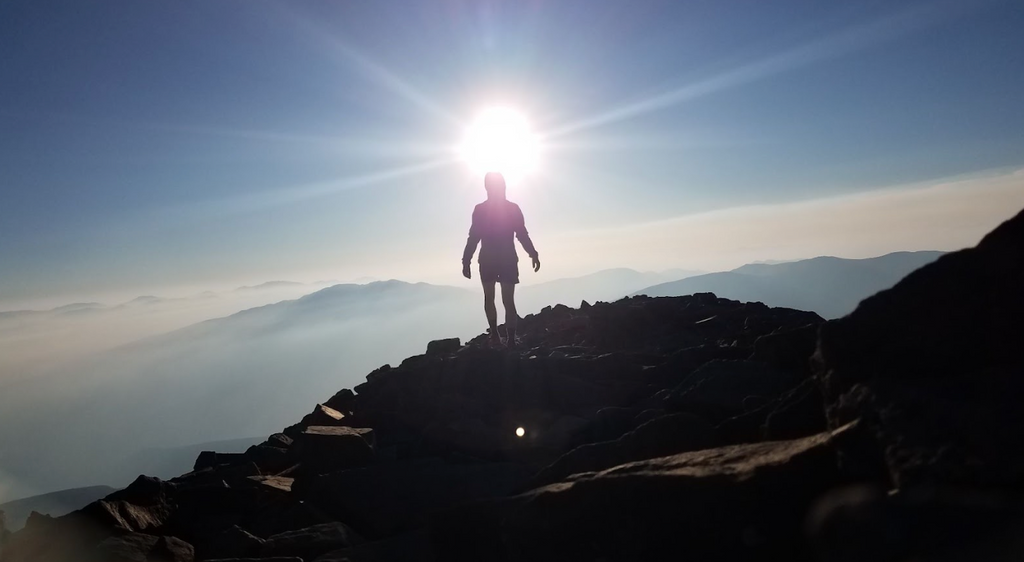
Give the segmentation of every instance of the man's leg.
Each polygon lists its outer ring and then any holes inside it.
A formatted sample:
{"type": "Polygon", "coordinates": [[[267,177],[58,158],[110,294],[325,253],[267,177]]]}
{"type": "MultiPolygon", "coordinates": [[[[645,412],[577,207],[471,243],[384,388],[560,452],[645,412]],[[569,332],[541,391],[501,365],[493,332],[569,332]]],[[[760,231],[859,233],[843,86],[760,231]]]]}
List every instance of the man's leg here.
{"type": "Polygon", "coordinates": [[[495,304],[495,281],[487,280],[482,280],[484,295],[484,308],[489,328],[491,341],[500,341],[500,337],[497,330],[497,316],[495,304]]]}
{"type": "Polygon", "coordinates": [[[515,283],[509,282],[500,282],[503,305],[505,310],[505,320],[507,335],[507,342],[510,347],[515,345],[516,339],[516,330],[518,317],[514,299],[515,287],[515,283]]]}

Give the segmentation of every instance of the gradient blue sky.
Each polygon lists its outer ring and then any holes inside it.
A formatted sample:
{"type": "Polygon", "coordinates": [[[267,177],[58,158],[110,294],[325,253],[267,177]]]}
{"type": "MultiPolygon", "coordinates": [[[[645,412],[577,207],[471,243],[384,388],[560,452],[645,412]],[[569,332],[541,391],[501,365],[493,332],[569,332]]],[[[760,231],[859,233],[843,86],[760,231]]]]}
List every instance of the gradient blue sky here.
{"type": "Polygon", "coordinates": [[[790,259],[826,253],[859,257],[901,249],[954,249],[968,244],[1024,205],[1024,4],[1014,0],[822,2],[817,0],[616,2],[582,1],[432,2],[215,0],[189,2],[0,0],[0,309],[145,292],[179,292],[283,278],[309,281],[374,276],[459,284],[459,259],[472,206],[483,197],[480,180],[453,158],[452,148],[477,110],[495,104],[518,106],[546,139],[541,170],[508,194],[522,206],[545,265],[538,280],[610,267],[720,269],[755,259],[790,259]]]}

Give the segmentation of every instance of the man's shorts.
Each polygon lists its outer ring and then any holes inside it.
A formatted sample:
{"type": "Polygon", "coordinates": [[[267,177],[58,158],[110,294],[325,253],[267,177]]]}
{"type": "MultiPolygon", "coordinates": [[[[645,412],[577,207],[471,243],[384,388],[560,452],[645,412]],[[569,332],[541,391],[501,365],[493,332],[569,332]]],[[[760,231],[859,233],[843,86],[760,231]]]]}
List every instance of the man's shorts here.
{"type": "Polygon", "coordinates": [[[479,263],[479,273],[481,281],[487,283],[491,283],[495,282],[502,283],[511,283],[515,284],[519,283],[518,263],[515,261],[507,261],[494,263],[484,262],[479,263]]]}

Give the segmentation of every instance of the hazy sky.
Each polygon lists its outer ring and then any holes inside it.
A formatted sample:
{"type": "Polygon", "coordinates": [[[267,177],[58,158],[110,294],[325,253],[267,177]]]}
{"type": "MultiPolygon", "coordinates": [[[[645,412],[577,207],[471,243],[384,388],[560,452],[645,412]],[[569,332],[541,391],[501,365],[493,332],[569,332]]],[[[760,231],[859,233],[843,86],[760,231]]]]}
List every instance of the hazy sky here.
{"type": "Polygon", "coordinates": [[[913,1],[566,1],[450,2],[216,0],[189,2],[0,0],[0,310],[55,299],[206,288],[284,278],[303,281],[368,276],[462,284],[459,261],[472,206],[483,198],[482,183],[454,153],[467,124],[483,107],[507,105],[524,112],[544,141],[539,170],[508,192],[522,206],[545,266],[532,282],[609,267],[722,269],[761,259],[790,259],[825,254],[860,257],[904,249],[952,249],[970,244],[1024,204],[1024,4],[1016,0],[913,1]]]}

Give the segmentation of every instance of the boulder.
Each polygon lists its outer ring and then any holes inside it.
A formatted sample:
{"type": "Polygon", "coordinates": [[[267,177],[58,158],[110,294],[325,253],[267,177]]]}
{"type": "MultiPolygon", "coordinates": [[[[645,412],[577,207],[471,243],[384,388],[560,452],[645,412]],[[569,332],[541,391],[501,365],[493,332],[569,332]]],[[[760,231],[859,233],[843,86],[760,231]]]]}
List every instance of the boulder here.
{"type": "Polygon", "coordinates": [[[235,487],[222,480],[196,485],[183,486],[174,493],[173,502],[174,507],[163,528],[172,529],[179,536],[185,537],[202,550],[208,538],[217,536],[236,525],[242,526],[248,514],[254,512],[260,496],[252,488],[235,487]]]}
{"type": "Polygon", "coordinates": [[[369,428],[354,428],[342,426],[309,426],[297,435],[295,445],[296,455],[300,462],[316,471],[322,473],[354,467],[365,466],[374,460],[374,431],[369,428]]]}
{"type": "Polygon", "coordinates": [[[138,533],[130,533],[108,538],[95,547],[92,552],[92,560],[99,562],[191,562],[195,560],[193,547],[187,543],[174,537],[164,536],[156,536],[138,533]]]}
{"type": "Polygon", "coordinates": [[[345,425],[344,421],[346,416],[341,412],[323,404],[318,404],[311,413],[305,416],[300,423],[306,427],[313,426],[330,426],[345,425]]]}
{"type": "Polygon", "coordinates": [[[458,351],[461,347],[461,342],[459,338],[450,338],[446,339],[434,340],[428,343],[426,354],[429,355],[447,355],[458,351]]]}
{"type": "Polygon", "coordinates": [[[173,479],[170,483],[173,485],[172,492],[191,488],[199,488],[219,485],[223,483],[235,484],[252,476],[261,474],[260,468],[255,463],[243,458],[243,462],[236,464],[230,464],[207,468],[191,472],[173,479]]]}
{"type": "Polygon", "coordinates": [[[294,481],[294,478],[282,476],[251,476],[246,480],[257,486],[264,486],[271,489],[283,492],[290,492],[294,481]]]}
{"type": "Polygon", "coordinates": [[[127,487],[109,495],[104,499],[90,504],[81,510],[81,514],[101,527],[122,532],[142,532],[162,527],[169,520],[174,508],[170,498],[174,488],[169,484],[154,477],[140,476],[127,487]]]}
{"type": "Polygon", "coordinates": [[[1024,441],[1024,420],[1017,397],[1024,396],[1024,368],[1000,372],[976,373],[969,377],[951,377],[925,384],[914,381],[879,379],[856,385],[829,406],[830,423],[856,418],[869,422],[875,433],[879,448],[883,451],[891,483],[898,488],[921,486],[955,486],[1005,489],[1017,493],[1024,491],[1024,452],[1006,444],[1024,441]]]}
{"type": "MultiPolygon", "coordinates": [[[[282,433],[276,433],[271,435],[263,445],[282,449],[289,449],[294,441],[294,439],[282,433]]],[[[330,407],[330,406],[326,404],[324,405],[330,407]]]]}
{"type": "Polygon", "coordinates": [[[758,408],[772,401],[798,384],[801,380],[794,372],[775,368],[760,362],[745,360],[736,361],[724,360],[715,360],[707,363],[695,371],[674,389],[665,401],[667,407],[676,411],[696,414],[716,424],[730,418],[758,408]]]}
{"type": "Polygon", "coordinates": [[[297,500],[292,493],[280,488],[246,478],[230,484],[226,482],[178,489],[173,498],[175,509],[165,528],[168,532],[187,539],[202,552],[208,544],[215,543],[222,534],[236,526],[257,537],[264,537],[331,521],[329,517],[313,506],[297,500]]]}
{"type": "Polygon", "coordinates": [[[460,464],[444,462],[440,459],[427,459],[410,462],[401,462],[336,472],[316,477],[301,494],[309,502],[317,505],[340,520],[349,524],[362,536],[372,539],[377,539],[422,526],[431,513],[478,499],[504,496],[514,492],[530,477],[532,471],[521,465],[510,463],[474,463],[460,464]]]}
{"type": "Polygon", "coordinates": [[[351,406],[355,399],[355,393],[350,389],[342,389],[331,397],[330,399],[324,402],[324,405],[340,412],[347,413],[351,411],[351,406]]]}
{"type": "Polygon", "coordinates": [[[289,531],[271,536],[262,545],[260,549],[260,557],[267,558],[294,556],[307,560],[311,560],[322,554],[358,544],[363,541],[351,530],[341,522],[329,522],[293,531],[289,531]]]}
{"type": "Polygon", "coordinates": [[[214,451],[202,451],[195,462],[193,467],[193,471],[198,471],[207,468],[214,468],[220,466],[237,464],[246,460],[246,455],[243,453],[218,453],[214,451]]]}
{"type": "Polygon", "coordinates": [[[294,454],[289,449],[273,446],[266,444],[260,444],[249,447],[244,454],[244,458],[258,468],[260,474],[275,474],[280,473],[293,466],[297,461],[294,454]]]}
{"type": "Polygon", "coordinates": [[[606,381],[596,382],[563,375],[557,372],[549,372],[544,379],[547,405],[551,410],[578,417],[593,418],[599,410],[611,406],[625,406],[643,397],[645,386],[639,382],[623,381],[619,384],[606,381]]]}
{"type": "Polygon", "coordinates": [[[768,440],[781,440],[802,437],[825,431],[828,427],[820,389],[816,381],[809,379],[787,392],[771,405],[770,410],[764,421],[762,428],[762,436],[768,440]]]}
{"type": "Polygon", "coordinates": [[[801,538],[805,513],[816,497],[842,482],[833,440],[848,428],[797,440],[736,446],[693,452],[626,464],[594,474],[579,475],[571,481],[538,488],[510,501],[500,524],[501,539],[508,561],[617,560],[674,560],[685,559],[747,562],[802,559],[801,538]]]}
{"type": "Polygon", "coordinates": [[[264,540],[251,534],[237,525],[233,525],[228,529],[197,546],[197,556],[201,559],[243,558],[258,555],[264,540]]]}
{"type": "Polygon", "coordinates": [[[816,349],[818,332],[821,322],[816,322],[797,328],[778,331],[758,337],[753,343],[753,352],[750,357],[751,360],[764,362],[773,367],[792,370],[810,375],[810,360],[816,349]]]}
{"type": "Polygon", "coordinates": [[[480,417],[467,417],[463,419],[444,422],[437,421],[426,425],[422,430],[422,441],[416,451],[416,456],[461,454],[483,459],[498,459],[514,437],[512,430],[504,431],[497,425],[485,423],[480,417]]]}
{"type": "Polygon", "coordinates": [[[673,414],[654,419],[612,441],[586,444],[572,450],[544,469],[532,481],[532,486],[540,486],[561,481],[574,474],[596,472],[626,463],[691,451],[711,448],[718,444],[714,428],[701,418],[688,414],[673,414]]]}
{"type": "Polygon", "coordinates": [[[298,501],[292,493],[285,495],[277,495],[273,501],[264,501],[258,504],[251,514],[242,523],[255,535],[262,537],[271,537],[283,533],[327,523],[331,523],[335,520],[324,510],[306,501],[298,501]]]}
{"type": "Polygon", "coordinates": [[[1024,504],[1000,494],[994,494],[990,491],[933,488],[889,493],[871,486],[856,486],[835,490],[819,500],[809,516],[808,529],[813,544],[822,562],[858,562],[866,560],[911,560],[923,562],[962,560],[1010,561],[1019,560],[1024,550],[1024,504]]]}
{"type": "Polygon", "coordinates": [[[592,429],[592,442],[611,441],[636,428],[636,418],[641,412],[640,408],[630,407],[608,407],[600,410],[595,414],[592,429]]]}
{"type": "Polygon", "coordinates": [[[725,346],[714,343],[694,346],[676,350],[668,354],[655,365],[642,371],[642,375],[645,380],[655,384],[662,388],[673,388],[683,381],[698,368],[713,360],[735,360],[748,359],[752,352],[750,348],[729,345],[725,346]]]}
{"type": "Polygon", "coordinates": [[[333,551],[316,558],[312,562],[434,562],[436,558],[433,553],[428,534],[422,530],[379,541],[363,543],[353,547],[333,551]]]}
{"type": "MultiPolygon", "coordinates": [[[[296,464],[291,449],[294,439],[290,436],[283,433],[275,433],[262,443],[249,447],[244,454],[244,459],[251,462],[257,466],[262,474],[276,474],[286,470],[296,464]]],[[[297,432],[293,430],[293,434],[297,432]]]]}
{"type": "Polygon", "coordinates": [[[323,404],[317,404],[313,411],[302,418],[299,423],[290,426],[283,431],[286,436],[294,440],[300,435],[305,428],[316,426],[341,426],[350,425],[346,420],[346,416],[341,412],[323,404]]]}

